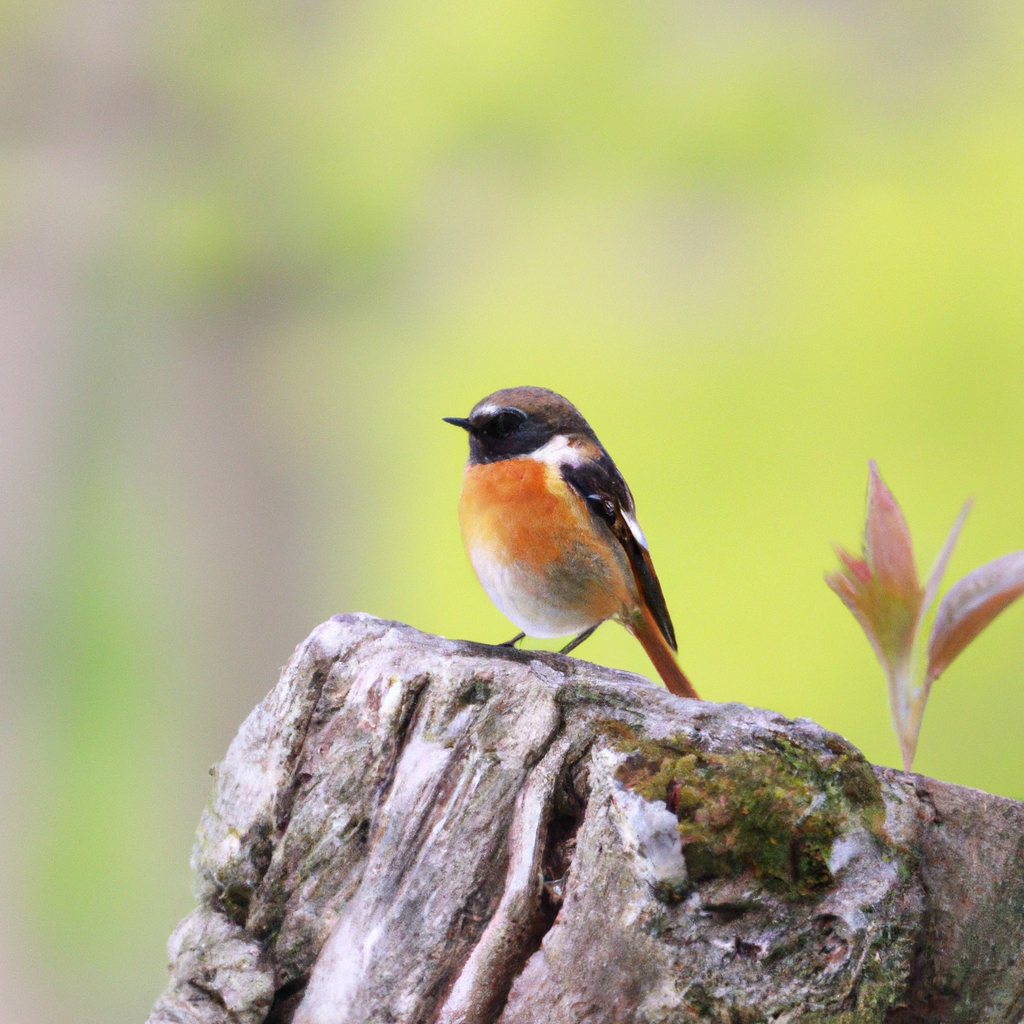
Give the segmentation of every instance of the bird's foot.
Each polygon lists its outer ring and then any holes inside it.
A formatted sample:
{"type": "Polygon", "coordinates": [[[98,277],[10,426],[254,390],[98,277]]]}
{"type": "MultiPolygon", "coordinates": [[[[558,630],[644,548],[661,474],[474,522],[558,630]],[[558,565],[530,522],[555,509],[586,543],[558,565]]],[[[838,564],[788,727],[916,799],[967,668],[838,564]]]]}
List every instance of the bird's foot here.
{"type": "Polygon", "coordinates": [[[581,644],[593,634],[600,624],[600,622],[580,633],[571,641],[561,649],[559,653],[564,654],[568,654],[581,644]]]}

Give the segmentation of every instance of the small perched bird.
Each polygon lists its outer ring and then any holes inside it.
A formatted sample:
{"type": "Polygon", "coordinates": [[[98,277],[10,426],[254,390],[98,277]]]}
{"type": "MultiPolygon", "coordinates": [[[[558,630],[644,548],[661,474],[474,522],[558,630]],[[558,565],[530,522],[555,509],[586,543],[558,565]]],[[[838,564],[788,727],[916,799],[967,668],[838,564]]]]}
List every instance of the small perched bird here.
{"type": "Polygon", "coordinates": [[[628,486],[586,420],[568,400],[553,391],[535,386],[500,390],[479,401],[467,418],[444,418],[469,432],[469,458],[464,472],[459,505],[460,526],[467,552],[480,582],[496,606],[523,631],[507,644],[512,645],[527,635],[543,638],[577,634],[562,652],[574,650],[606,619],[617,619],[639,640],[669,690],[680,697],[698,697],[676,660],[674,630],[628,486]]]}

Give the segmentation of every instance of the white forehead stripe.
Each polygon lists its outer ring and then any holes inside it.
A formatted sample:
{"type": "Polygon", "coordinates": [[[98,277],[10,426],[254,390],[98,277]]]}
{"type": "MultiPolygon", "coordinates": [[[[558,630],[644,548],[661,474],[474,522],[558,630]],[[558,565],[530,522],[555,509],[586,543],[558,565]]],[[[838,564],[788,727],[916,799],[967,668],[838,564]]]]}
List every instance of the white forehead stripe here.
{"type": "Polygon", "coordinates": [[[473,410],[472,417],[478,417],[485,418],[493,416],[499,412],[503,408],[489,403],[473,410]]]}
{"type": "Polygon", "coordinates": [[[581,451],[572,445],[566,435],[559,434],[554,436],[545,444],[531,453],[526,457],[558,467],[564,465],[579,466],[585,461],[585,457],[581,451]]]}

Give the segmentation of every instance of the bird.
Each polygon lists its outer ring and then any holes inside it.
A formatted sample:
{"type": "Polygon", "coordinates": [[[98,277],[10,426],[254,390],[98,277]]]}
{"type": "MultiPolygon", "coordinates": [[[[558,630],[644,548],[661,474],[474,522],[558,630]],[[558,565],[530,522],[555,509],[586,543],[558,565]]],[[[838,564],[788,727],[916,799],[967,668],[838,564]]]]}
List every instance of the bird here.
{"type": "Polygon", "coordinates": [[[678,696],[697,699],[697,694],[676,660],[677,643],[672,623],[629,487],[591,427],[574,405],[558,393],[542,387],[522,386],[499,390],[478,401],[467,417],[443,417],[445,421],[469,432],[469,456],[463,474],[458,509],[461,532],[472,568],[492,601],[522,632],[502,646],[513,646],[525,636],[548,638],[576,634],[561,652],[568,655],[606,620],[615,619],[638,639],[669,691],[678,696]]]}

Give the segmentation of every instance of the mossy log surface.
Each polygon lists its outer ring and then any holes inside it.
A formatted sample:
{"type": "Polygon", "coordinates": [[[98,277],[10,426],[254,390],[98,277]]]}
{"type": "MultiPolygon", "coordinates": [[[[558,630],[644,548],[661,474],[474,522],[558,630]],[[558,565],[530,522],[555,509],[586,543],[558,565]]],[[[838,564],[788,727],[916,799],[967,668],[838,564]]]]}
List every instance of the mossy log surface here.
{"type": "Polygon", "coordinates": [[[366,615],[342,615],[322,625],[299,647],[275,688],[246,720],[219,767],[193,855],[198,905],[169,939],[171,982],[151,1013],[150,1024],[399,1024],[525,1024],[833,1022],[1020,1022],[1024,1016],[1024,804],[870,764],[848,742],[814,723],[740,705],[679,700],[643,678],[556,655],[451,641],[366,615]]]}

